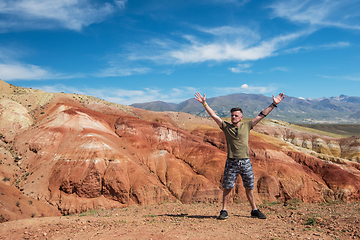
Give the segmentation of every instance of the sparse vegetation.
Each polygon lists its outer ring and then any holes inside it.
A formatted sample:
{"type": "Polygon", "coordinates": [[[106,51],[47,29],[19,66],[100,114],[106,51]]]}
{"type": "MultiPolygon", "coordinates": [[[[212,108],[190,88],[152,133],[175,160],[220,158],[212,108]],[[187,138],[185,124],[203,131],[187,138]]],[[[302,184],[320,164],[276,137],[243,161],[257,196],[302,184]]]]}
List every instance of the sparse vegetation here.
{"type": "Polygon", "coordinates": [[[313,226],[316,225],[317,221],[318,220],[314,217],[309,217],[309,218],[305,220],[305,225],[309,225],[313,226]]]}
{"type": "Polygon", "coordinates": [[[298,198],[293,198],[295,199],[291,199],[287,201],[287,204],[292,205],[296,205],[294,206],[302,204],[302,200],[298,198]]]}
{"type": "Polygon", "coordinates": [[[109,216],[109,212],[108,210],[100,209],[91,209],[79,214],[80,217],[87,216],[104,217],[109,217],[110,215],[109,216]]]}
{"type": "Polygon", "coordinates": [[[5,181],[9,181],[12,180],[8,177],[4,177],[2,181],[7,182],[5,181]]]}
{"type": "Polygon", "coordinates": [[[6,222],[10,220],[11,219],[7,217],[2,215],[1,213],[0,215],[0,223],[6,222]]]}
{"type": "Polygon", "coordinates": [[[260,209],[261,208],[265,206],[270,206],[282,204],[283,203],[279,201],[275,201],[273,202],[264,202],[264,203],[259,205],[260,209]]]}

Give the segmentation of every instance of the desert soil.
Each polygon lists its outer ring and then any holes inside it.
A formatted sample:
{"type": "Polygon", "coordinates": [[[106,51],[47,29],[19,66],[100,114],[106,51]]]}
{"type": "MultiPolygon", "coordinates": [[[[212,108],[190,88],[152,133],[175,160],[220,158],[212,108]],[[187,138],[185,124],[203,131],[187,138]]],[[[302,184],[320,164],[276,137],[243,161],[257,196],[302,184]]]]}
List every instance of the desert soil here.
{"type": "Polygon", "coordinates": [[[261,211],[267,215],[267,219],[254,219],[249,216],[249,205],[244,203],[232,204],[228,207],[230,217],[226,220],[218,220],[217,217],[221,206],[217,204],[205,204],[201,203],[191,204],[169,203],[147,206],[132,206],[120,209],[90,211],[81,214],[58,217],[48,217],[27,219],[2,223],[0,225],[0,239],[360,239],[360,203],[305,204],[293,202],[286,205],[282,204],[267,204],[261,205],[261,211]]]}

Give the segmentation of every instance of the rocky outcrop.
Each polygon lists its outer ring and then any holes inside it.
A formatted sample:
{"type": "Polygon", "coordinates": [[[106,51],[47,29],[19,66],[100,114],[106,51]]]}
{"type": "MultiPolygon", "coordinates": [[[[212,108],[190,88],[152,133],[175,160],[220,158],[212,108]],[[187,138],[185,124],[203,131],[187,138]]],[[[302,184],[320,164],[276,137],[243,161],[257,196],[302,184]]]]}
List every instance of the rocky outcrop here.
{"type": "Polygon", "coordinates": [[[14,101],[7,99],[0,99],[0,130],[2,139],[6,142],[12,141],[15,135],[23,131],[33,124],[33,118],[29,115],[28,111],[25,107],[18,103],[14,101]]]}
{"type": "Polygon", "coordinates": [[[347,138],[337,138],[329,137],[313,133],[308,133],[297,130],[292,129],[291,127],[275,126],[257,125],[254,130],[261,133],[283,140],[293,145],[302,149],[315,156],[325,160],[336,162],[347,160],[356,162],[360,162],[360,136],[355,136],[347,138]]]}
{"type": "Polygon", "coordinates": [[[328,188],[326,191],[325,200],[332,199],[330,200],[339,199],[346,202],[353,201],[357,201],[360,197],[360,176],[359,171],[356,171],[359,165],[357,164],[335,164],[331,162],[323,161],[319,159],[296,152],[288,152],[288,156],[289,156],[306,169],[314,173],[321,178],[328,188]]]}

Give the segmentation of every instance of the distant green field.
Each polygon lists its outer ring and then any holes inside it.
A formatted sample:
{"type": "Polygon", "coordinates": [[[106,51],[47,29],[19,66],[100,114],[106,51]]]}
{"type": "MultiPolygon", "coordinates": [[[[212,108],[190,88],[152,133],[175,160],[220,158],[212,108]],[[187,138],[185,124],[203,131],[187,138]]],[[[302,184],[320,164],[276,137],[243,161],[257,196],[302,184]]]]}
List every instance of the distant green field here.
{"type": "Polygon", "coordinates": [[[353,136],[360,135],[360,124],[295,124],[297,125],[308,128],[310,128],[322,131],[338,134],[348,136],[353,136]]]}

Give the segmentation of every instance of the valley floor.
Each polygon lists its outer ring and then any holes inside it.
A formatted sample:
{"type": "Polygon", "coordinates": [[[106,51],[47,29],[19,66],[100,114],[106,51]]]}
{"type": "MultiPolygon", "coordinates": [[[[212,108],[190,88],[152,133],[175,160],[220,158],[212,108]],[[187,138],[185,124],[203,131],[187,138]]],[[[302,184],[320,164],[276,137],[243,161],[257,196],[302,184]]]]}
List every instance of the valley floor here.
{"type": "Polygon", "coordinates": [[[84,213],[70,216],[39,218],[28,219],[2,223],[0,225],[0,239],[360,239],[360,202],[355,203],[319,204],[305,204],[294,201],[284,206],[284,204],[266,204],[260,205],[262,212],[267,215],[267,220],[254,219],[250,217],[249,205],[244,203],[232,204],[228,208],[230,217],[226,220],[218,220],[217,217],[220,210],[220,204],[191,204],[169,203],[147,206],[133,206],[121,209],[91,211],[84,213]]]}

